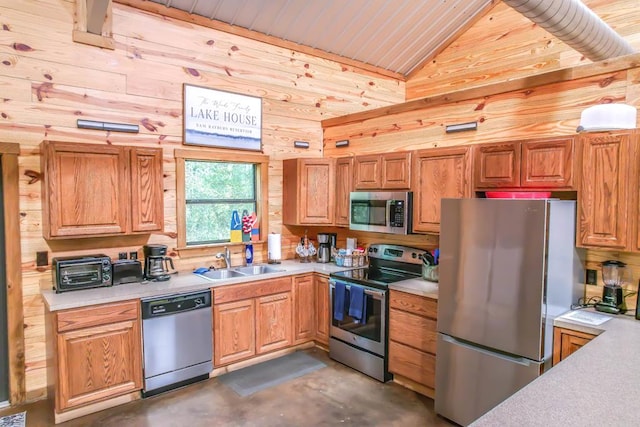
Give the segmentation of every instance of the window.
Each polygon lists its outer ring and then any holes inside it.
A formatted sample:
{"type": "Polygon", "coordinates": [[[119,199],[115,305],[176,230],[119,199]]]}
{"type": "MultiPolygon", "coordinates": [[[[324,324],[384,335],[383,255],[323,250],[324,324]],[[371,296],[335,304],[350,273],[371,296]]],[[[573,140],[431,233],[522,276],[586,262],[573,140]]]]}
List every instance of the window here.
{"type": "Polygon", "coordinates": [[[261,237],[267,234],[266,226],[268,222],[266,216],[268,157],[254,154],[233,154],[227,152],[184,150],[175,151],[176,160],[177,196],[177,233],[179,249],[198,248],[230,242],[230,230],[232,211],[237,210],[240,217],[245,210],[249,213],[256,212],[258,219],[261,237]]]}
{"type": "Polygon", "coordinates": [[[232,213],[235,209],[241,217],[244,211],[250,214],[257,211],[256,194],[256,165],[249,163],[218,162],[198,160],[185,160],[185,198],[186,210],[185,214],[186,246],[214,243],[229,242],[232,213]]]}

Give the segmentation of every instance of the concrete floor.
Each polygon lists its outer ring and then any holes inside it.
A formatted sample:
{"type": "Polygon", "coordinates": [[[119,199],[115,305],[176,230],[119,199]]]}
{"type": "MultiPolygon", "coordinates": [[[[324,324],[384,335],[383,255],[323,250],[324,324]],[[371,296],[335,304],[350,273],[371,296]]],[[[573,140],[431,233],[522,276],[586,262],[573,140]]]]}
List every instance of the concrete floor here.
{"type": "MultiPolygon", "coordinates": [[[[307,353],[322,360],[328,366],[303,376],[243,398],[238,395],[230,388],[214,378],[177,390],[134,402],[67,422],[58,425],[64,427],[89,426],[112,427],[147,427],[252,426],[327,426],[342,425],[367,426],[452,426],[449,422],[435,415],[432,400],[391,382],[383,384],[329,359],[327,353],[319,349],[308,349],[307,353]]],[[[50,401],[40,401],[22,407],[0,410],[0,416],[27,410],[27,427],[53,425],[52,407],[50,401]]]]}

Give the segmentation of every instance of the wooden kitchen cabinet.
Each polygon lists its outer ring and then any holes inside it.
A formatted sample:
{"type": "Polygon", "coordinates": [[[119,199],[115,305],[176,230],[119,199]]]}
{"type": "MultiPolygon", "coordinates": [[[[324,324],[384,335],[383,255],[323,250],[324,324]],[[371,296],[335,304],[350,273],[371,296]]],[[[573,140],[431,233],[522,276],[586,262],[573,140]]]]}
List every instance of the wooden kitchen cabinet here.
{"type": "Polygon", "coordinates": [[[290,346],[293,342],[292,297],[292,277],[284,277],[275,279],[213,288],[214,318],[214,366],[218,367],[250,358],[254,356],[290,346]]]}
{"type": "Polygon", "coordinates": [[[294,325],[294,342],[297,344],[313,340],[316,333],[316,288],[314,274],[306,274],[294,278],[293,289],[293,301],[294,307],[293,311],[294,325]]]}
{"type": "Polygon", "coordinates": [[[255,341],[255,304],[253,299],[250,299],[215,305],[214,306],[214,366],[224,365],[248,358],[254,356],[256,352],[255,341]]]}
{"type": "Polygon", "coordinates": [[[45,141],[41,144],[43,212],[43,234],[46,239],[55,239],[109,235],[120,235],[161,231],[163,227],[162,149],[45,141]]]}
{"type": "Polygon", "coordinates": [[[472,187],[471,160],[472,150],[470,146],[460,146],[462,147],[441,148],[421,150],[414,153],[414,157],[412,170],[413,176],[413,232],[439,233],[440,229],[441,209],[441,198],[468,198],[472,196],[472,187]]]}
{"type": "Polygon", "coordinates": [[[261,297],[256,300],[256,354],[261,354],[287,347],[292,345],[292,301],[291,292],[285,292],[283,293],[261,297]]]}
{"type": "Polygon", "coordinates": [[[547,138],[539,139],[474,145],[474,181],[477,190],[498,188],[505,189],[559,189],[570,190],[575,188],[573,176],[574,163],[575,137],[567,137],[547,138]]]}
{"type": "Polygon", "coordinates": [[[553,359],[553,365],[555,365],[585,345],[591,340],[597,336],[595,335],[573,330],[558,327],[554,327],[553,359]]]}
{"type": "Polygon", "coordinates": [[[391,290],[389,294],[390,301],[389,318],[389,371],[394,374],[394,380],[420,393],[433,398],[435,394],[435,367],[437,332],[436,326],[437,312],[437,300],[398,291],[391,290]]]}
{"type": "Polygon", "coordinates": [[[55,408],[57,413],[142,389],[142,354],[141,345],[140,304],[138,300],[69,310],[53,313],[54,328],[56,335],[55,367],[56,371],[55,408]]]}
{"type": "Polygon", "coordinates": [[[354,188],[357,190],[384,190],[409,189],[411,181],[411,152],[400,152],[394,153],[379,154],[356,156],[354,162],[354,188]]]}
{"type": "Polygon", "coordinates": [[[336,180],[335,207],[335,226],[349,226],[350,210],[350,192],[354,190],[353,181],[353,171],[354,157],[346,157],[344,158],[337,158],[335,172],[336,180]]]}
{"type": "Polygon", "coordinates": [[[316,341],[327,346],[328,346],[329,342],[330,315],[331,309],[331,302],[329,298],[329,278],[326,276],[317,274],[315,277],[316,301],[316,317],[317,321],[316,328],[316,341]]]}
{"type": "Polygon", "coordinates": [[[585,133],[580,137],[582,172],[578,196],[579,221],[577,231],[578,246],[634,251],[640,248],[640,235],[636,234],[636,238],[632,238],[633,229],[637,233],[638,216],[640,212],[638,208],[638,134],[634,131],[621,131],[591,134],[585,133]]]}
{"type": "Polygon", "coordinates": [[[283,224],[288,225],[310,225],[333,224],[335,209],[335,160],[328,158],[309,158],[305,159],[287,159],[283,161],[283,224]]]}

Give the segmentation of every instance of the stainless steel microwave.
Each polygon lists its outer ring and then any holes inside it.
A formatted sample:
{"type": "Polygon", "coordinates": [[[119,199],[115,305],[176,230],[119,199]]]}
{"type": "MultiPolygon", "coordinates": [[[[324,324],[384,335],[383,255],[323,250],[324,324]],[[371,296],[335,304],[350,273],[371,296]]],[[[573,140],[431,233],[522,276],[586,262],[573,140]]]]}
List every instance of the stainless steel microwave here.
{"type": "Polygon", "coordinates": [[[350,192],[350,224],[349,229],[354,230],[395,234],[410,234],[412,231],[412,192],[398,192],[375,191],[371,192],[350,192]]]}

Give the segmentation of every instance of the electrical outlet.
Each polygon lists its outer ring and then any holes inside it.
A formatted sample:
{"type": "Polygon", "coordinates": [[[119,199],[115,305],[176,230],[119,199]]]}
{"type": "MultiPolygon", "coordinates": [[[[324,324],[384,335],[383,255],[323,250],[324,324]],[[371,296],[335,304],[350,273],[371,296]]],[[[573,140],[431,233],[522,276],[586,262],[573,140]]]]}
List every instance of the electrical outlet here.
{"type": "Polygon", "coordinates": [[[38,251],[40,252],[36,252],[36,266],[40,267],[41,266],[47,266],[48,264],[48,252],[46,251],[38,251]]]}
{"type": "Polygon", "coordinates": [[[586,283],[589,285],[597,285],[597,270],[590,269],[586,269],[586,283]]]}

